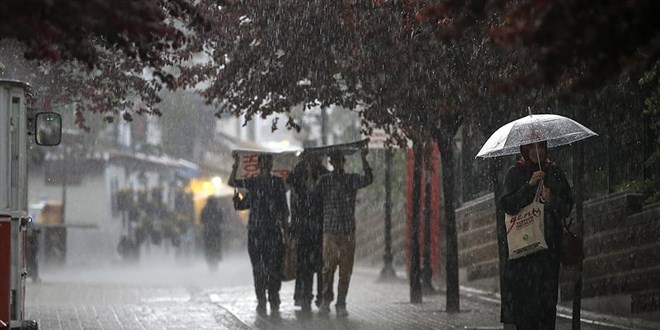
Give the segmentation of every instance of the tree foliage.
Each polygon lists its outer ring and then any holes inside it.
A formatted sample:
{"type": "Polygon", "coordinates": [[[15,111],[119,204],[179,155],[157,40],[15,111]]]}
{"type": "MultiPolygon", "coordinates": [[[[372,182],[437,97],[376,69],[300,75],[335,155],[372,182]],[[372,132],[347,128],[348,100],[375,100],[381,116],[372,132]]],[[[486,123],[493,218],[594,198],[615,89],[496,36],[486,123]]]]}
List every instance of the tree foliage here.
{"type": "MultiPolygon", "coordinates": [[[[212,61],[207,67],[191,68],[185,75],[198,79],[187,81],[189,87],[203,82],[209,86],[201,93],[209,102],[217,104],[220,112],[230,112],[235,115],[244,115],[247,121],[257,114],[264,118],[273,113],[288,113],[292,107],[301,104],[307,109],[315,105],[346,104],[345,82],[338,69],[350,54],[346,41],[351,32],[342,27],[341,17],[352,8],[344,6],[348,1],[283,1],[266,0],[262,1],[228,1],[221,14],[222,21],[228,23],[223,26],[223,32],[227,37],[223,40],[210,36],[213,44],[212,61]]],[[[285,126],[298,129],[297,123],[290,119],[285,126]]]]}
{"type": "Polygon", "coordinates": [[[537,69],[510,83],[512,87],[545,85],[582,88],[602,86],[609,78],[615,77],[632,64],[653,64],[660,54],[658,35],[660,24],[655,15],[660,9],[660,2],[652,0],[623,1],[607,0],[592,2],[576,0],[444,0],[425,7],[418,15],[418,19],[440,27],[436,37],[442,40],[461,38],[469,29],[482,26],[485,18],[496,18],[490,25],[490,39],[494,42],[514,47],[522,47],[529,50],[537,69]]]}
{"type": "Polygon", "coordinates": [[[113,1],[93,0],[63,0],[59,1],[39,0],[11,0],[0,2],[0,39],[14,39],[26,45],[25,57],[30,59],[58,61],[63,60],[75,60],[94,68],[101,59],[100,48],[118,51],[129,57],[138,59],[146,65],[159,68],[172,63],[172,59],[162,55],[164,52],[182,49],[194,42],[194,35],[176,27],[174,21],[189,23],[184,26],[192,31],[209,30],[212,22],[208,14],[212,3],[202,1],[197,4],[184,0],[117,0],[113,1]]]}
{"type": "Polygon", "coordinates": [[[43,76],[29,75],[8,75],[12,78],[31,81],[37,90],[41,108],[49,108],[57,104],[76,103],[76,123],[85,129],[84,112],[99,113],[109,121],[120,115],[126,120],[131,120],[133,113],[160,114],[155,105],[161,101],[157,93],[162,87],[175,88],[182,67],[195,65],[194,58],[204,54],[203,38],[217,23],[219,7],[211,0],[192,1],[182,0],[121,0],[112,2],[97,0],[65,0],[61,1],[37,0],[12,0],[0,2],[0,41],[18,42],[19,46],[10,46],[10,50],[19,50],[26,59],[38,61],[42,65],[37,70],[43,76]]]}

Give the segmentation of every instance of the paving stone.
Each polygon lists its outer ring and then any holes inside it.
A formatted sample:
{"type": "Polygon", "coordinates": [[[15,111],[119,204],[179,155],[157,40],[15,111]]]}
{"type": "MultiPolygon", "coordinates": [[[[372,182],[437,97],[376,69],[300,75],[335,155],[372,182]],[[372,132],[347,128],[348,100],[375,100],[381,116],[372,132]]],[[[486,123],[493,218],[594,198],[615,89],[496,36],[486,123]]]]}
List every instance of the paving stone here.
{"type": "MultiPolygon", "coordinates": [[[[211,273],[201,264],[146,265],[142,268],[132,269],[117,267],[85,269],[69,269],[58,272],[44,272],[42,283],[29,283],[26,292],[26,319],[38,320],[41,329],[54,330],[78,330],[132,329],[141,330],[198,329],[242,330],[257,329],[310,329],[314,330],[337,329],[376,330],[399,329],[413,330],[428,329],[500,329],[498,299],[491,297],[463,292],[461,299],[461,313],[446,313],[444,295],[425,296],[422,304],[410,304],[408,281],[403,279],[387,283],[376,283],[377,270],[357,267],[353,275],[347,302],[350,315],[346,318],[337,318],[334,310],[327,316],[320,316],[315,306],[311,313],[302,313],[299,307],[293,306],[294,281],[283,283],[281,294],[282,302],[279,313],[260,316],[255,312],[256,304],[249,262],[246,255],[224,261],[218,273],[211,273]]],[[[655,329],[653,325],[618,320],[618,329],[655,329]]],[[[571,329],[570,320],[559,319],[557,329],[571,329]]],[[[606,327],[583,322],[582,329],[602,329],[606,327]]]]}

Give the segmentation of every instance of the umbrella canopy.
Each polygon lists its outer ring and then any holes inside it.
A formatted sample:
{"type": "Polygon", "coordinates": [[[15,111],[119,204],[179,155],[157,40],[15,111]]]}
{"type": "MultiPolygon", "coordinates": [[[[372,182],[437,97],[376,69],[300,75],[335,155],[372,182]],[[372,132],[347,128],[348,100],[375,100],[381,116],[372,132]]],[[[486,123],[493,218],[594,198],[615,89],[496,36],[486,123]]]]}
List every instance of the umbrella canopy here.
{"type": "Polygon", "coordinates": [[[350,155],[356,152],[368,147],[370,140],[371,139],[367,138],[362,140],[348,143],[331,145],[322,146],[316,147],[308,147],[304,149],[304,153],[310,155],[319,157],[326,156],[333,152],[339,152],[345,155],[350,155]]]}
{"type": "Polygon", "coordinates": [[[534,114],[513,121],[503,126],[493,133],[483,146],[475,158],[486,158],[517,154],[520,146],[543,141],[547,141],[549,148],[570,144],[590,137],[599,135],[577,122],[569,118],[563,116],[552,114],[534,114]]]}

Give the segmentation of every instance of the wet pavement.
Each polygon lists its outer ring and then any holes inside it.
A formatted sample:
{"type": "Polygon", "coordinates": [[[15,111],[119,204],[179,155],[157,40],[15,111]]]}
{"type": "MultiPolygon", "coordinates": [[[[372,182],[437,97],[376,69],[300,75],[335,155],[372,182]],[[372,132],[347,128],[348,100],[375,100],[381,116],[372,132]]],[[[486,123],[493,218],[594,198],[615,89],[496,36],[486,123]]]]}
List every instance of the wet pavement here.
{"type": "MultiPolygon", "coordinates": [[[[242,254],[227,256],[216,273],[211,273],[201,261],[185,261],[159,256],[156,262],[144,262],[137,266],[114,265],[78,267],[44,272],[41,283],[28,283],[26,297],[26,319],[36,319],[42,329],[256,329],[502,329],[499,319],[499,305],[496,297],[468,288],[462,289],[461,312],[456,314],[444,312],[444,295],[425,296],[422,304],[410,304],[407,279],[386,283],[377,283],[378,270],[356,267],[352,280],[348,298],[348,310],[350,314],[347,318],[337,318],[333,309],[329,316],[321,316],[315,306],[310,314],[301,312],[299,307],[293,306],[293,281],[284,283],[281,291],[282,303],[279,313],[260,316],[255,312],[256,302],[252,287],[252,278],[247,254],[242,254]]],[[[659,324],[590,313],[591,319],[582,323],[582,329],[653,329],[659,324]]],[[[559,318],[557,329],[570,329],[570,319],[559,318]]],[[[567,316],[571,311],[564,311],[567,316]]]]}

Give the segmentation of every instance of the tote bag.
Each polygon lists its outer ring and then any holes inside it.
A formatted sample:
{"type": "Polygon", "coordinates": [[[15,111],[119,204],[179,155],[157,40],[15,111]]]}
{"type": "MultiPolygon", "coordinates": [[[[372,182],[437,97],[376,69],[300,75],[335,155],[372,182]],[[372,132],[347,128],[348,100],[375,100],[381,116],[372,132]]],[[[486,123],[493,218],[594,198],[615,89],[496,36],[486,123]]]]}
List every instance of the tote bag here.
{"type": "Polygon", "coordinates": [[[288,281],[296,279],[297,263],[297,253],[296,242],[290,233],[285,233],[283,257],[282,260],[282,281],[288,281]]]}
{"type": "Polygon", "coordinates": [[[521,209],[517,214],[513,215],[506,214],[505,221],[507,228],[507,239],[509,255],[509,260],[513,260],[544,250],[549,249],[544,234],[545,223],[544,225],[544,204],[539,201],[540,189],[542,181],[537,189],[536,194],[532,203],[521,209]]]}

